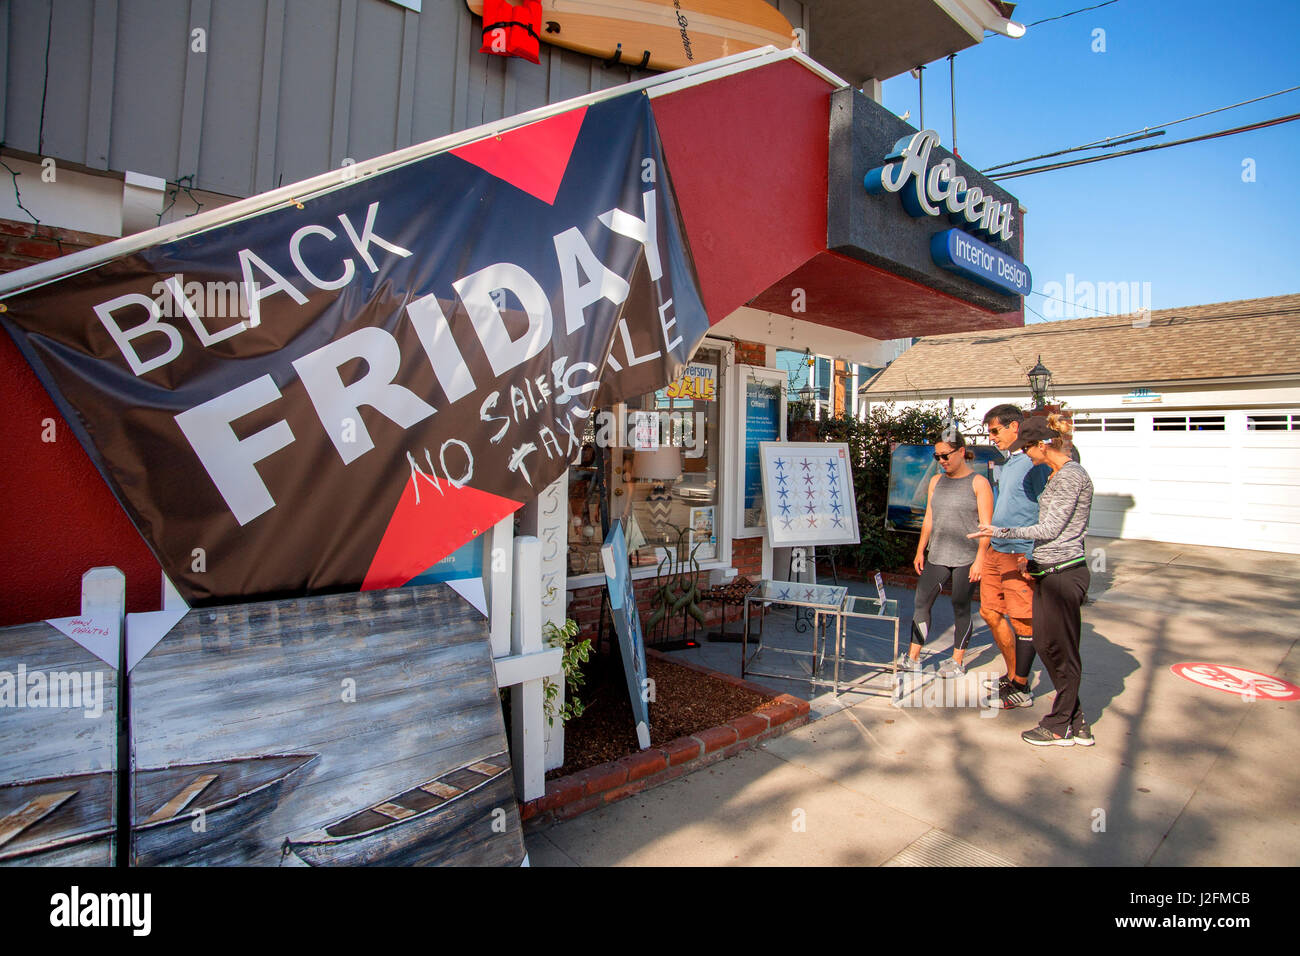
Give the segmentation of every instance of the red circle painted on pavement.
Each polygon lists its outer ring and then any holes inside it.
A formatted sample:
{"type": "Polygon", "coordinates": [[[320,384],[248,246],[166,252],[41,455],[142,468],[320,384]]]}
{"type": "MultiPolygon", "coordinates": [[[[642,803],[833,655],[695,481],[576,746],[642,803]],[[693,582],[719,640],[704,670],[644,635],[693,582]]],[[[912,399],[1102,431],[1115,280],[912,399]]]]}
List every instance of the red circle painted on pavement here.
{"type": "Polygon", "coordinates": [[[1284,701],[1300,699],[1300,687],[1287,681],[1262,673],[1234,666],[1200,662],[1183,662],[1171,666],[1171,672],[1194,683],[1241,697],[1275,701],[1284,701]]]}

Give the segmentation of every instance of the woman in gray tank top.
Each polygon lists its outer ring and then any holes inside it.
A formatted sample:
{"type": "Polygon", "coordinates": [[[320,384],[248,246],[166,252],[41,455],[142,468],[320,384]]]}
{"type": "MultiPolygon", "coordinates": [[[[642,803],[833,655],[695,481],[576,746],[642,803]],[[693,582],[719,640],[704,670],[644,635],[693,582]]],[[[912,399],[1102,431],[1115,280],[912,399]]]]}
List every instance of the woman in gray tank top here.
{"type": "Polygon", "coordinates": [[[933,605],[943,586],[950,581],[955,628],[953,657],[940,666],[939,675],[947,679],[964,674],[963,658],[972,632],[971,603],[975,586],[980,579],[983,561],[989,538],[971,539],[967,536],[992,519],[993,491],[987,479],[973,472],[967,463],[973,456],[960,432],[950,426],[934,446],[934,457],[941,469],[929,482],[926,512],[913,565],[920,577],[915,596],[910,648],[898,659],[897,668],[907,670],[919,670],[920,651],[928,636],[933,605]]]}

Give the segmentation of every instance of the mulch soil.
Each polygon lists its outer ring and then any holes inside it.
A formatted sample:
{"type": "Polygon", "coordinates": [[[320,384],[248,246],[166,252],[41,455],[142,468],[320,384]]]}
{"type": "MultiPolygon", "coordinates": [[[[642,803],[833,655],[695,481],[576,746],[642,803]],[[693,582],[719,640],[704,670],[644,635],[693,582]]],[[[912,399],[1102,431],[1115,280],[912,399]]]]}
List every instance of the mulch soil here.
{"type": "MultiPolygon", "coordinates": [[[[547,773],[547,779],[556,779],[639,751],[624,671],[615,655],[591,660],[584,668],[586,682],[577,695],[586,706],[582,716],[565,724],[565,764],[547,773]]],[[[647,675],[654,683],[655,699],[649,703],[651,745],[656,746],[717,726],[752,711],[777,695],[763,696],[675,664],[652,658],[647,660],[647,675]]]]}

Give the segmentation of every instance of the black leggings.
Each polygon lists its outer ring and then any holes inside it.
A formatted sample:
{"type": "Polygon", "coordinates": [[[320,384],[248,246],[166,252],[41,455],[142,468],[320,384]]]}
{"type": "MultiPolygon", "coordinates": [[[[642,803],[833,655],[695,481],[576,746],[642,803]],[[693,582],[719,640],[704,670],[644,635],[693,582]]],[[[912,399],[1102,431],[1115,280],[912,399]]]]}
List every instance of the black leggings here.
{"type": "Polygon", "coordinates": [[[1083,563],[1065,570],[1045,575],[1039,579],[1034,599],[1033,618],[1033,643],[1056,692],[1052,710],[1040,720],[1040,725],[1061,736],[1066,736],[1073,728],[1076,732],[1085,721],[1079,697],[1082,670],[1080,648],[1081,626],[1081,606],[1086,603],[1090,577],[1089,568],[1083,563]]]}
{"type": "Polygon", "coordinates": [[[972,633],[971,604],[975,586],[969,579],[970,565],[951,567],[940,565],[927,561],[920,576],[915,595],[913,620],[911,627],[911,644],[924,645],[930,629],[932,607],[941,592],[942,587],[951,580],[955,630],[954,649],[966,650],[972,633]]]}

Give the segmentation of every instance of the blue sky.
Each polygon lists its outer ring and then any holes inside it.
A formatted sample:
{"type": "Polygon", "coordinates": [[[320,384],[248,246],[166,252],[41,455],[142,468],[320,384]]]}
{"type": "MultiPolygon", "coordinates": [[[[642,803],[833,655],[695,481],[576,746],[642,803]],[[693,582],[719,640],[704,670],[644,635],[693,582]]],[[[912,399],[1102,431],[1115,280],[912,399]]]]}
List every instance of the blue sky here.
{"type": "MultiPolygon", "coordinates": [[[[1095,300],[1093,310],[1043,298],[1045,288],[1059,296],[1073,274],[1076,302],[1086,304],[1087,284],[1122,283],[1148,306],[1157,309],[1300,292],[1300,244],[1295,235],[1300,216],[1300,120],[1283,126],[1001,182],[1026,207],[1025,246],[1035,292],[1027,298],[1026,320],[1079,317],[1116,311],[1095,300]],[[1243,182],[1243,160],[1254,159],[1255,182],[1243,182]]],[[[1300,85],[1300,3],[1293,0],[1119,0],[1109,6],[1034,27],[1019,41],[995,36],[956,56],[957,151],[978,169],[1117,135],[1300,85]],[[1098,30],[1104,30],[1105,52],[1094,52],[1098,30]]],[[[1168,128],[1167,135],[1120,149],[1185,138],[1300,112],[1299,91],[1168,128]]],[[[953,139],[948,62],[942,59],[925,70],[925,123],[951,148],[953,139]]],[[[919,125],[917,81],[907,73],[884,83],[884,106],[919,125]]],[[[1023,0],[1014,17],[1025,24],[1092,5],[1099,0],[1023,0]]]]}

